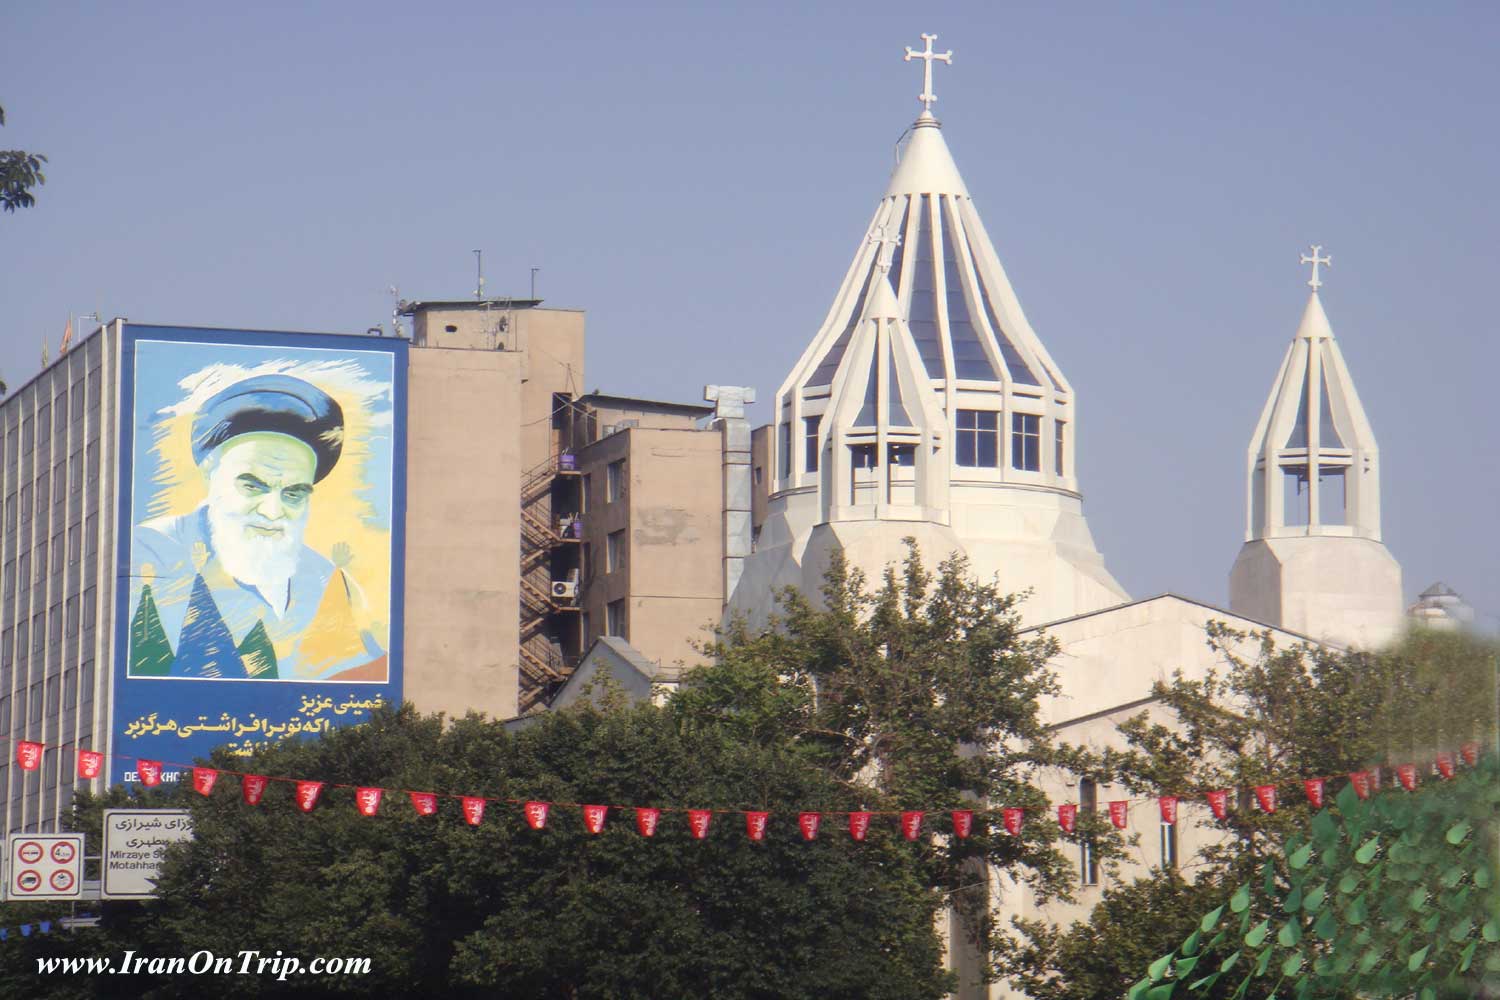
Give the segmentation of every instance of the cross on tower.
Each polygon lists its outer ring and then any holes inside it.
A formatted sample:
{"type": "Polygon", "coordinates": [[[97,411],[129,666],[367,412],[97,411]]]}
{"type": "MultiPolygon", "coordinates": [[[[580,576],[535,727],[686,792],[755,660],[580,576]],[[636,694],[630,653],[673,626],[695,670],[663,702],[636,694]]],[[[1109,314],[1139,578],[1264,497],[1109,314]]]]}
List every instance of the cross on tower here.
{"type": "Polygon", "coordinates": [[[1319,276],[1319,265],[1331,266],[1331,256],[1320,256],[1322,245],[1315,245],[1311,247],[1312,255],[1303,254],[1300,259],[1302,264],[1312,264],[1312,274],[1308,284],[1315,292],[1321,287],[1322,283],[1319,276]]]}
{"type": "Polygon", "coordinates": [[[868,237],[867,242],[878,245],[876,267],[884,274],[888,274],[893,264],[894,250],[901,244],[902,238],[900,234],[888,235],[887,230],[887,224],[882,223],[873,227],[868,237]]]}
{"type": "Polygon", "coordinates": [[[911,62],[914,58],[924,60],[924,88],[918,99],[924,104],[924,112],[930,113],[931,104],[937,100],[932,91],[932,69],[934,60],[941,61],[952,66],[952,50],[942,54],[934,53],[932,44],[938,36],[923,33],[921,36],[925,44],[925,50],[917,53],[910,46],[905,47],[904,61],[911,62]]]}

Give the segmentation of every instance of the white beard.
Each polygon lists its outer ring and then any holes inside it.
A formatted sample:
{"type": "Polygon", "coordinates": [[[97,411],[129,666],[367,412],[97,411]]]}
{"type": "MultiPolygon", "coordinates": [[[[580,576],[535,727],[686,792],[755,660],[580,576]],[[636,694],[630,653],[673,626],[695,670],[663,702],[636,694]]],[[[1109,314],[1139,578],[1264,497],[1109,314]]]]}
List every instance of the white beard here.
{"type": "Polygon", "coordinates": [[[258,590],[279,616],[286,610],[289,598],[289,581],[296,571],[301,551],[305,521],[284,519],[278,523],[283,530],[280,534],[264,535],[254,532],[251,527],[269,524],[257,516],[221,512],[209,504],[207,514],[213,552],[223,569],[236,580],[258,590]]]}

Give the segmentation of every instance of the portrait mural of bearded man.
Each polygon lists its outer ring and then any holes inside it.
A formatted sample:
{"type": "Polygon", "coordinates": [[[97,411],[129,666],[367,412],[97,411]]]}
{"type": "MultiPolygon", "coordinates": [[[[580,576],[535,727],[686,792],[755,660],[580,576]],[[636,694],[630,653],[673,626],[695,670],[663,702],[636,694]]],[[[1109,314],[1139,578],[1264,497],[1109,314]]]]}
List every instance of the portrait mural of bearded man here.
{"type": "Polygon", "coordinates": [[[399,701],[399,667],[393,663],[392,639],[399,613],[401,469],[404,428],[397,397],[404,388],[405,346],[362,338],[191,331],[223,342],[151,337],[141,327],[132,342],[130,409],[134,412],[126,520],[129,570],[116,723],[136,724],[127,734],[137,743],[148,718],[154,731],[248,735],[246,747],[271,735],[267,719],[320,701],[306,692],[353,685],[344,701],[362,702],[379,686],[381,699],[399,701]]]}

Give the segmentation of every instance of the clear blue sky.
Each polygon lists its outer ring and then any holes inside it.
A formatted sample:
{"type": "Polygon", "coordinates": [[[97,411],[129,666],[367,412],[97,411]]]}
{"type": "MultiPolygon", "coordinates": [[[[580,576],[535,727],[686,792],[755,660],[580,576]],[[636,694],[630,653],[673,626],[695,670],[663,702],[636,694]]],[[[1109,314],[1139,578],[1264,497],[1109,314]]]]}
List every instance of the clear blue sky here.
{"type": "Polygon", "coordinates": [[[956,55],[936,81],[945,134],[1032,323],[1075,387],[1081,411],[1078,463],[1090,524],[1113,572],[1138,597],[1169,590],[1221,603],[1244,526],[1244,450],[1307,293],[1297,255],[1316,241],[1334,256],[1323,298],[1383,450],[1385,540],[1404,567],[1407,598],[1438,578],[1462,591],[1494,628],[1500,608],[1500,510],[1494,294],[1500,270],[1499,6],[1302,3],[1238,4],[845,4],[834,7],[604,4],[25,4],[0,13],[0,147],[40,150],[52,158],[37,208],[0,219],[0,373],[14,386],[37,371],[42,340],[56,344],[70,311],[154,322],[357,332],[390,319],[390,284],[408,298],[461,298],[473,292],[473,248],[484,247],[489,292],[525,295],[532,265],[547,304],[588,310],[588,386],[626,394],[694,401],[706,382],[755,384],[765,403],[821,321],[890,172],[893,143],[918,110],[919,70],[899,58],[927,30],[956,55]]]}

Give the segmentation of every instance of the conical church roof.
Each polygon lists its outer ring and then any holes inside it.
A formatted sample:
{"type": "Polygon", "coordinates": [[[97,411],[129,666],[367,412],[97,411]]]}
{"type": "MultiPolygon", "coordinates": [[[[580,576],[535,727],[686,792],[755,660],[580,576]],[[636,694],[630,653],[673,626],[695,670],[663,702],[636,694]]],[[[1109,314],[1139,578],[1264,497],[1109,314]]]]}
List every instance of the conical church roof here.
{"type": "MultiPolygon", "coordinates": [[[[1067,394],[1071,390],[1026,320],[942,134],[939,121],[925,110],[916,122],[871,223],[871,232],[882,229],[901,239],[893,257],[890,278],[929,379],[967,381],[1038,387],[1067,394]]],[[[863,315],[876,264],[875,247],[863,241],[854,257],[831,314],[792,377],[801,386],[831,385],[855,328],[863,315]]]]}

